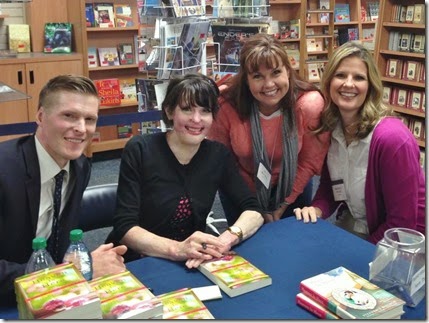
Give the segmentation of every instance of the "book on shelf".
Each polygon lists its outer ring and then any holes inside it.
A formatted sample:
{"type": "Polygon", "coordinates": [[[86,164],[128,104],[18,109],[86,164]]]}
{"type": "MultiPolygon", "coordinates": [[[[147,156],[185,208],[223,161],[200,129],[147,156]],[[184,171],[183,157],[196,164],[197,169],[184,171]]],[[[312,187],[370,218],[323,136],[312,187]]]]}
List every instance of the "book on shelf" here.
{"type": "Polygon", "coordinates": [[[102,48],[98,48],[99,60],[100,66],[104,67],[109,66],[119,66],[120,64],[118,52],[118,49],[115,47],[100,47],[102,48]]]}
{"type": "Polygon", "coordinates": [[[239,57],[241,48],[245,39],[260,32],[260,25],[222,25],[212,24],[213,41],[215,44],[217,62],[219,63],[219,72],[237,72],[239,65],[239,57]],[[217,43],[220,48],[218,50],[217,43]]]}
{"type": "Polygon", "coordinates": [[[413,23],[416,24],[425,24],[425,4],[415,4],[414,6],[414,10],[413,23]]]}
{"type": "Polygon", "coordinates": [[[366,279],[341,266],[329,271],[308,278],[301,281],[300,286],[300,291],[337,315],[344,319],[391,319],[400,317],[403,313],[403,307],[405,302],[387,291],[371,283],[366,279]]]}
{"type": "Polygon", "coordinates": [[[214,319],[213,315],[210,312],[204,304],[189,287],[162,294],[157,296],[159,300],[163,303],[163,319],[214,319]]]}
{"type": "Polygon", "coordinates": [[[99,297],[93,292],[88,283],[77,268],[72,263],[64,263],[50,268],[41,270],[16,278],[14,284],[18,310],[19,315],[19,319],[74,319],[78,317],[82,319],[99,319],[102,317],[99,297]]]}
{"type": "Polygon", "coordinates": [[[347,3],[336,3],[334,9],[334,21],[338,23],[350,22],[350,5],[347,3]]]}
{"type": "Polygon", "coordinates": [[[92,68],[97,67],[98,67],[98,61],[97,48],[95,47],[88,47],[88,67],[92,68]]]}
{"type": "Polygon", "coordinates": [[[391,58],[389,58],[386,65],[386,71],[385,75],[392,78],[399,78],[402,72],[402,64],[403,64],[402,60],[391,58]]]}
{"type": "Polygon", "coordinates": [[[132,10],[130,5],[128,4],[120,4],[114,3],[114,7],[115,27],[133,27],[134,25],[133,19],[132,16],[132,10]]]}
{"type": "Polygon", "coordinates": [[[319,67],[317,63],[307,63],[308,75],[308,80],[311,82],[320,82],[321,79],[319,71],[319,67]]]}
{"type": "Polygon", "coordinates": [[[140,132],[142,134],[149,134],[154,133],[161,132],[160,123],[160,121],[147,121],[141,123],[140,132]]]}
{"type": "Polygon", "coordinates": [[[138,111],[143,112],[151,110],[159,109],[159,107],[162,102],[158,102],[156,94],[155,85],[157,84],[166,83],[169,81],[165,81],[156,79],[136,78],[135,80],[137,97],[138,107],[138,111]]]}
{"type": "Polygon", "coordinates": [[[111,28],[115,27],[114,16],[114,8],[113,3],[94,3],[94,14],[96,25],[97,26],[101,28],[111,28]]]}
{"type": "Polygon", "coordinates": [[[389,86],[384,85],[383,87],[382,102],[390,104],[391,102],[391,98],[392,88],[389,86]]]}
{"type": "Polygon", "coordinates": [[[233,297],[237,296],[268,286],[272,284],[272,278],[267,274],[239,255],[235,254],[227,255],[220,258],[203,262],[198,268],[206,277],[219,286],[228,296],[233,297]]]}
{"type": "MultiPolygon", "coordinates": [[[[322,10],[329,10],[330,8],[330,1],[328,0],[319,0],[319,9],[322,10]]],[[[322,23],[329,23],[329,13],[323,12],[319,14],[319,22],[322,23]]]]}
{"type": "Polygon", "coordinates": [[[412,42],[411,49],[412,52],[420,53],[424,53],[425,51],[425,35],[417,34],[415,34],[412,42]]]}
{"type": "Polygon", "coordinates": [[[414,9],[415,9],[414,5],[407,5],[406,10],[406,14],[405,23],[413,23],[414,17],[414,9]]]}
{"type": "Polygon", "coordinates": [[[279,27],[280,39],[298,39],[300,36],[299,19],[293,19],[295,20],[283,21],[279,21],[278,23],[279,27]]]}
{"type": "Polygon", "coordinates": [[[287,50],[288,57],[292,68],[297,70],[300,66],[300,51],[297,49],[289,49],[291,50],[287,50]]]}
{"type": "Polygon", "coordinates": [[[420,72],[421,67],[422,69],[422,65],[421,63],[417,61],[405,60],[403,64],[403,72],[402,79],[412,81],[418,81],[418,79],[420,72]]]}
{"type": "Polygon", "coordinates": [[[402,33],[400,38],[399,49],[401,51],[410,51],[411,47],[411,42],[412,34],[410,33],[402,33]]]}
{"type": "Polygon", "coordinates": [[[100,100],[100,106],[116,106],[121,104],[121,99],[122,95],[121,94],[120,83],[118,78],[110,78],[108,79],[104,79],[94,80],[98,93],[100,100]]]}
{"type": "Polygon", "coordinates": [[[408,107],[414,110],[420,111],[422,107],[422,101],[423,93],[425,92],[420,91],[416,91],[412,90],[410,95],[409,96],[409,100],[408,107]]]}
{"type": "Polygon", "coordinates": [[[71,53],[72,49],[72,23],[46,23],[44,29],[44,53],[71,53]]]}
{"type": "Polygon", "coordinates": [[[341,319],[340,317],[333,313],[328,309],[324,307],[320,304],[318,303],[314,300],[303,293],[298,293],[296,296],[296,303],[307,310],[312,313],[317,317],[321,319],[329,320],[332,319],[341,319]]]}
{"type": "MultiPolygon", "coordinates": [[[[149,289],[130,272],[128,270],[118,274],[106,275],[92,280],[89,284],[92,290],[96,292],[101,301],[101,310],[103,319],[142,319],[161,318],[163,311],[163,304],[149,289]]],[[[128,132],[132,125],[118,125],[118,135],[120,126],[124,131],[124,135],[118,138],[126,138],[130,137],[128,132]]]]}
{"type": "Polygon", "coordinates": [[[397,22],[405,23],[407,14],[407,6],[405,5],[399,5],[399,16],[397,22]]]}
{"type": "Polygon", "coordinates": [[[85,9],[86,23],[86,27],[95,27],[96,25],[94,10],[94,4],[92,3],[85,3],[85,9]]]}
{"type": "Polygon", "coordinates": [[[121,103],[133,103],[137,104],[137,93],[136,89],[135,78],[127,77],[129,78],[121,78],[119,79],[121,94],[121,103]]]}
{"type": "Polygon", "coordinates": [[[31,52],[30,33],[30,26],[27,24],[8,24],[8,38],[9,50],[12,50],[18,53],[26,53],[31,52]]]}
{"type": "Polygon", "coordinates": [[[370,1],[372,2],[367,2],[367,6],[369,14],[370,21],[376,21],[378,20],[379,12],[379,1],[370,1]]]}
{"type": "Polygon", "coordinates": [[[118,55],[119,53],[119,59],[120,65],[125,65],[134,64],[134,59],[133,44],[131,43],[121,43],[117,45],[118,55]]]}

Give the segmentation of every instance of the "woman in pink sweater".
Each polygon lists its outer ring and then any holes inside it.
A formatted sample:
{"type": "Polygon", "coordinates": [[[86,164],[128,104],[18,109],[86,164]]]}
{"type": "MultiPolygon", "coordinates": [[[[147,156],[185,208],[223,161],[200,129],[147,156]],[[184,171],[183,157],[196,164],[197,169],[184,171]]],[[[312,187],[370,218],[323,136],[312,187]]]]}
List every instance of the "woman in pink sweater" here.
{"type": "MultiPolygon", "coordinates": [[[[235,155],[241,174],[249,186],[256,194],[261,207],[264,211],[265,222],[271,222],[293,214],[292,210],[297,205],[291,205],[304,190],[307,184],[314,175],[319,174],[329,145],[329,132],[317,136],[311,131],[320,126],[320,117],[325,103],[322,96],[315,86],[302,80],[292,68],[282,43],[267,34],[258,34],[249,38],[244,44],[240,53],[240,67],[238,73],[227,81],[227,87],[222,90],[220,101],[220,110],[208,136],[211,139],[219,141],[226,145],[235,155]]],[[[232,205],[227,202],[220,191],[220,195],[227,218],[234,211],[232,205]]]]}
{"type": "Polygon", "coordinates": [[[318,217],[327,218],[336,211],[336,224],[346,230],[375,244],[382,239],[386,230],[390,228],[403,227],[413,229],[425,234],[425,176],[419,162],[420,155],[417,143],[413,135],[400,119],[392,116],[392,111],[381,101],[383,88],[380,76],[371,54],[363,46],[353,43],[346,43],[336,50],[326,67],[322,82],[322,89],[328,101],[328,106],[322,117],[323,125],[316,132],[332,131],[332,138],[320,181],[320,186],[310,207],[299,208],[295,209],[297,220],[316,222],[318,217]]]}

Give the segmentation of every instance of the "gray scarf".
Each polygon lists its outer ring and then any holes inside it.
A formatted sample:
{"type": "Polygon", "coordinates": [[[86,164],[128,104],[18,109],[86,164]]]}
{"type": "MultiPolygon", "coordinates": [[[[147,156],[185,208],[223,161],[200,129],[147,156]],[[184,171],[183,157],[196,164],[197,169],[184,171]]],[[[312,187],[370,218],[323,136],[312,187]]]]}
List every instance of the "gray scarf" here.
{"type": "Polygon", "coordinates": [[[289,134],[289,127],[287,121],[288,117],[284,112],[283,117],[282,135],[283,149],[283,157],[275,196],[275,200],[271,200],[271,192],[272,188],[271,181],[268,188],[257,178],[257,171],[261,162],[271,174],[271,162],[268,158],[264,143],[262,130],[260,124],[260,118],[258,106],[253,102],[250,118],[252,137],[255,172],[255,181],[257,198],[262,209],[266,212],[270,213],[278,209],[285,198],[290,195],[296,174],[297,169],[298,149],[298,144],[296,127],[294,118],[292,128],[289,134]]]}

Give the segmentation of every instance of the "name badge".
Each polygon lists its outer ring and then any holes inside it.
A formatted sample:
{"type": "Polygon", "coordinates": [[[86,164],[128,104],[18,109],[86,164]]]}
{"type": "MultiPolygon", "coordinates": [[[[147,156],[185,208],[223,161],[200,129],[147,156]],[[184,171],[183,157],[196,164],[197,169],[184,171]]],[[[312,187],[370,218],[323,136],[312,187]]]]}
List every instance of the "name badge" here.
{"type": "Polygon", "coordinates": [[[259,163],[259,165],[257,173],[257,178],[262,182],[264,186],[268,189],[270,184],[271,179],[271,175],[270,173],[265,166],[261,163],[259,163]]]}
{"type": "Polygon", "coordinates": [[[332,181],[332,188],[335,201],[344,201],[348,198],[346,198],[346,193],[344,183],[342,179],[334,181],[332,181]]]}

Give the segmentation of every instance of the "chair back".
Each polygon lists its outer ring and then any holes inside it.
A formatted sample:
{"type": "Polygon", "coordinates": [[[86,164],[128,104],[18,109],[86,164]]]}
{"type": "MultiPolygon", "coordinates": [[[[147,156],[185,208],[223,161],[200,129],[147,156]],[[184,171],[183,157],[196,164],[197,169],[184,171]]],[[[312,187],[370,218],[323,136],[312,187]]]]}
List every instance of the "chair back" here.
{"type": "Polygon", "coordinates": [[[116,201],[117,183],[112,183],[110,184],[104,184],[87,187],[83,195],[81,206],[81,210],[79,218],[79,228],[83,230],[84,232],[113,226],[113,217],[116,205],[116,201]]]}

